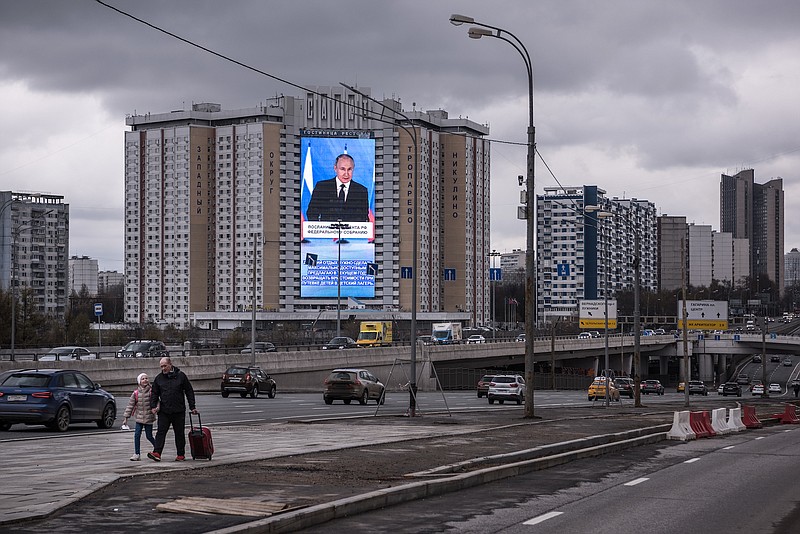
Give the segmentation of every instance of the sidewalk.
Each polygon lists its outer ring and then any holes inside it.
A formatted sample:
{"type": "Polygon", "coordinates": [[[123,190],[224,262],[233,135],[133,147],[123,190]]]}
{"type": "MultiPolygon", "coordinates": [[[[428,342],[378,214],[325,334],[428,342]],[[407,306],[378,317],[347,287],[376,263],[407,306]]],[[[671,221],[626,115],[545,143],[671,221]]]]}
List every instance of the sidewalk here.
{"type": "MultiPolygon", "coordinates": [[[[70,503],[74,502],[123,477],[213,467],[241,462],[333,450],[343,447],[394,442],[402,440],[475,432],[475,427],[434,425],[383,424],[377,434],[371,426],[348,423],[311,425],[281,423],[276,424],[212,428],[216,453],[211,461],[191,460],[179,463],[173,461],[174,448],[173,433],[168,434],[163,462],[155,463],[142,454],[142,461],[136,462],[128,460],[133,451],[133,432],[127,431],[94,432],[90,437],[76,429],[62,435],[49,434],[46,439],[27,438],[2,442],[3,460],[0,470],[0,524],[45,516],[70,503]],[[347,443],[343,444],[340,435],[347,434],[347,443]]],[[[149,444],[142,436],[142,449],[145,453],[149,444]]]]}

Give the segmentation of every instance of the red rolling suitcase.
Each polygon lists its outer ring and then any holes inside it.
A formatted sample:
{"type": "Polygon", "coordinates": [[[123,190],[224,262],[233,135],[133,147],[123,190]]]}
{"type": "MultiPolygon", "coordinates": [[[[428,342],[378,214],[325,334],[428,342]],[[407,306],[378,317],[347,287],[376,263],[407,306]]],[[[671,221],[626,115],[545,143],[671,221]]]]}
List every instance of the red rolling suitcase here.
{"type": "Polygon", "coordinates": [[[198,427],[194,426],[191,412],[189,413],[190,425],[188,436],[192,459],[206,459],[211,460],[212,456],[214,452],[214,448],[210,429],[202,426],[200,415],[197,413],[198,423],[198,427]]]}

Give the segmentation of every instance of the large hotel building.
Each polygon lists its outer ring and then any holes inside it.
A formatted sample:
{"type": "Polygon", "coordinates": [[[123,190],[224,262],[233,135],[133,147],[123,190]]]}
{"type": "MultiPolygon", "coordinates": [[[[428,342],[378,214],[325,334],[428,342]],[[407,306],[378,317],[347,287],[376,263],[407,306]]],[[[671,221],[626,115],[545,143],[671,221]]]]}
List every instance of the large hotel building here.
{"type": "Polygon", "coordinates": [[[450,119],[446,111],[407,111],[393,98],[376,104],[364,87],[359,92],[339,87],[314,87],[301,96],[279,96],[256,108],[227,111],[217,104],[194,104],[190,110],[128,116],[125,142],[125,320],[134,323],[156,322],[212,328],[249,320],[255,303],[258,321],[316,318],[340,303],[403,320],[415,306],[421,320],[459,320],[474,326],[489,322],[490,184],[490,146],[487,127],[463,118],[450,119]],[[342,226],[306,217],[313,186],[334,176],[334,158],[339,153],[348,153],[355,161],[353,181],[365,184],[369,192],[369,220],[342,226]],[[412,302],[412,275],[417,277],[417,303],[412,302]]]}

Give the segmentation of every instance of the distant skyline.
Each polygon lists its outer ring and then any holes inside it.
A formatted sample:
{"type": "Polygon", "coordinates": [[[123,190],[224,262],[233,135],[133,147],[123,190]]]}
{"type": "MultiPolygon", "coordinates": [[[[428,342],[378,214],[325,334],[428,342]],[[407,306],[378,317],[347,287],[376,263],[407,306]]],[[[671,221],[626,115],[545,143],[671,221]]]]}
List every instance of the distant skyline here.
{"type": "MultiPolygon", "coordinates": [[[[744,0],[677,1],[660,3],[614,0],[594,4],[576,0],[541,0],[536,2],[459,0],[377,2],[362,0],[272,2],[241,0],[224,5],[208,0],[137,1],[107,0],[110,5],[241,62],[300,85],[358,85],[371,88],[374,97],[398,97],[406,109],[441,109],[489,126],[492,143],[492,249],[502,252],[525,248],[525,223],[516,218],[519,195],[517,176],[526,172],[527,77],[520,57],[508,44],[493,38],[468,39],[466,26],[455,27],[447,21],[453,12],[511,31],[524,42],[533,60],[537,148],[548,165],[536,161],[536,194],[554,185],[598,185],[611,197],[647,199],[655,203],[660,214],[685,215],[690,223],[707,224],[719,231],[719,177],[753,167],[758,184],[783,177],[786,205],[785,252],[800,245],[800,219],[791,216],[800,206],[800,106],[795,92],[800,83],[800,3],[785,0],[762,4],[744,0]]],[[[124,16],[93,0],[38,0],[34,2],[4,2],[0,8],[0,107],[5,125],[0,132],[0,189],[63,195],[70,206],[70,255],[97,258],[100,270],[124,272],[123,140],[126,114],[166,112],[200,102],[218,102],[225,110],[252,107],[278,94],[298,95],[294,88],[209,54],[124,16]]]]}

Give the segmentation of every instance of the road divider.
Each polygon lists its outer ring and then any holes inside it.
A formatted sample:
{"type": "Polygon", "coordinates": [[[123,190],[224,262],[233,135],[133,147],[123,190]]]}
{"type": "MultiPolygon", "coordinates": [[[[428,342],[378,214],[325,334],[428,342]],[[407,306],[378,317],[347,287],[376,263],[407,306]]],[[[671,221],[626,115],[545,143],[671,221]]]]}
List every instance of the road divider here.
{"type": "Polygon", "coordinates": [[[784,412],[772,415],[777,418],[781,424],[800,424],[800,418],[797,417],[796,411],[796,407],[792,404],[787,403],[785,406],[784,412]]]}

